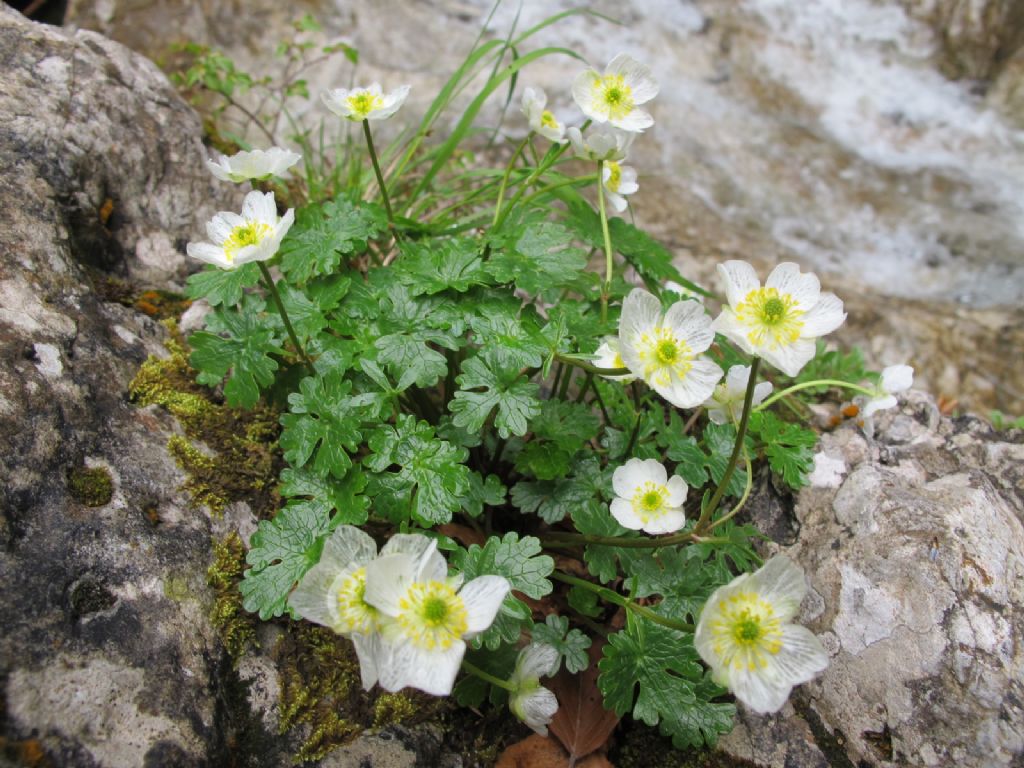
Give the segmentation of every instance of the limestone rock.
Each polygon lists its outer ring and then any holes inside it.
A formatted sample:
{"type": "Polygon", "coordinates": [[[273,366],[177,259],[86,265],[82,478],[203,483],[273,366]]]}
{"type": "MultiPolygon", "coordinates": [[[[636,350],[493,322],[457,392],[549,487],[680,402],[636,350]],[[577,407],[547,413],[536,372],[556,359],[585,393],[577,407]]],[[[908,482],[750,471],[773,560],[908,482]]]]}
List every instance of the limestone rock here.
{"type": "MultiPolygon", "coordinates": [[[[855,426],[845,426],[822,438],[812,485],[799,494],[793,516],[800,533],[784,551],[806,570],[812,590],[801,619],[822,638],[832,657],[828,670],[793,696],[796,711],[771,718],[744,717],[740,727],[723,742],[729,752],[777,767],[807,752],[809,731],[818,754],[844,753],[853,764],[981,767],[1017,765],[1024,754],[1024,596],[1024,433],[997,433],[975,418],[943,419],[930,398],[914,392],[902,411],[876,418],[875,440],[867,440],[855,426]]],[[[817,757],[797,760],[800,766],[823,764],[817,757]]]]}

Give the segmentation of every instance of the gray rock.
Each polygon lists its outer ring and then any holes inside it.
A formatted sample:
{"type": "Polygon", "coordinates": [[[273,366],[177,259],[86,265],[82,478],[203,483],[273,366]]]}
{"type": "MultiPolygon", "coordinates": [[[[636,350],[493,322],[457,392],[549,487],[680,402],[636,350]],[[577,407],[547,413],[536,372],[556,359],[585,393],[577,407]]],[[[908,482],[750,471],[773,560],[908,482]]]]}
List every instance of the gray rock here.
{"type": "Polygon", "coordinates": [[[747,717],[722,745],[730,753],[772,766],[821,764],[792,756],[805,754],[808,728],[821,754],[842,754],[854,765],[997,766],[1018,764],[1024,752],[1024,510],[1020,475],[1024,460],[1024,434],[996,432],[975,418],[941,419],[932,399],[914,391],[901,411],[877,417],[874,441],[866,440],[852,424],[823,437],[811,486],[799,494],[794,514],[800,530],[795,544],[783,550],[805,568],[812,589],[801,619],[821,637],[832,657],[827,671],[795,693],[796,711],[772,718],[747,717]]]}

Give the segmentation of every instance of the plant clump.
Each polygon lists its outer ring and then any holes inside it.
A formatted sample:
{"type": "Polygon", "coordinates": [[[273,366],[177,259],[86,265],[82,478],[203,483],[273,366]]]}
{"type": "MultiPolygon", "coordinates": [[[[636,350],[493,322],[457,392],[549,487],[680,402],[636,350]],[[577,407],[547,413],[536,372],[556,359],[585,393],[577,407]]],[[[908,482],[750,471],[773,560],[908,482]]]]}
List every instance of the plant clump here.
{"type": "Polygon", "coordinates": [[[113,497],[114,487],[113,480],[108,470],[102,467],[78,467],[68,472],[67,485],[71,496],[80,503],[88,507],[102,507],[109,503],[113,497]]]}

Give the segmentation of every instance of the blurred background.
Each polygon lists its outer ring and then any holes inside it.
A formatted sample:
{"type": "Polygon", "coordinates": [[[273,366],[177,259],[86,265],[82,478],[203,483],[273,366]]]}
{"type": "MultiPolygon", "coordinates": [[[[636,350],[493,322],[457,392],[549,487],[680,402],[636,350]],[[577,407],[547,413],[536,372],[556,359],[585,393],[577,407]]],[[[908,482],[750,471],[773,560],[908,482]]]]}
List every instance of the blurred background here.
{"type": "MultiPolygon", "coordinates": [[[[907,361],[918,370],[918,385],[939,396],[942,409],[1024,415],[1024,3],[1019,0],[624,0],[583,3],[564,0],[435,0],[302,0],[288,4],[266,0],[21,0],[11,3],[37,20],[99,31],[172,70],[183,66],[180,43],[192,42],[222,51],[252,77],[279,77],[286,61],[274,53],[280,40],[297,35],[292,22],[307,13],[320,24],[298,32],[319,46],[342,41],[358,52],[358,64],[338,55],[303,72],[311,98],[295,97],[289,109],[307,125],[338,125],[317,98],[327,88],[379,81],[386,89],[410,82],[413,94],[388,129],[414,124],[480,35],[500,38],[569,8],[587,7],[608,17],[572,16],[538,33],[528,46],[557,45],[575,49],[599,70],[619,51],[649,64],[662,90],[650,107],[657,123],[635,143],[629,160],[641,177],[628,214],[672,248],[685,275],[714,286],[714,263],[731,257],[751,261],[763,271],[786,259],[818,272],[825,287],[844,299],[851,317],[836,338],[841,345],[859,345],[875,367],[907,361]]],[[[508,110],[500,93],[483,113],[478,151],[501,158],[526,131],[517,98],[525,86],[543,87],[556,114],[570,125],[583,122],[569,91],[582,62],[549,56],[524,71],[508,110]]],[[[288,146],[290,129],[281,121],[276,139],[288,146]]],[[[250,132],[252,142],[261,147],[267,140],[250,132]]]]}

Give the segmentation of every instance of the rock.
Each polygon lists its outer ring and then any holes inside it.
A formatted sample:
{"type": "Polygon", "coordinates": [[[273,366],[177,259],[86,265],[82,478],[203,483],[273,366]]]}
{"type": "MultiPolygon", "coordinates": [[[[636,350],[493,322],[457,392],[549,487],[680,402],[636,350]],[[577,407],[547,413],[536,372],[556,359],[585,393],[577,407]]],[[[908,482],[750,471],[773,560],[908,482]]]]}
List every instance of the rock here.
{"type": "Polygon", "coordinates": [[[901,410],[876,417],[875,440],[866,440],[852,424],[823,436],[811,485],[799,494],[793,514],[799,532],[794,543],[783,550],[806,570],[812,592],[803,607],[802,620],[823,640],[832,657],[828,670],[794,694],[795,711],[768,718],[746,717],[722,745],[729,753],[770,766],[847,764],[807,755],[809,732],[814,755],[842,754],[851,764],[980,767],[1020,765],[1024,744],[1024,433],[998,433],[972,416],[953,420],[941,417],[931,398],[915,391],[901,410]]]}

